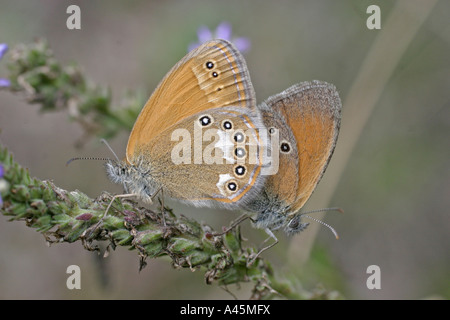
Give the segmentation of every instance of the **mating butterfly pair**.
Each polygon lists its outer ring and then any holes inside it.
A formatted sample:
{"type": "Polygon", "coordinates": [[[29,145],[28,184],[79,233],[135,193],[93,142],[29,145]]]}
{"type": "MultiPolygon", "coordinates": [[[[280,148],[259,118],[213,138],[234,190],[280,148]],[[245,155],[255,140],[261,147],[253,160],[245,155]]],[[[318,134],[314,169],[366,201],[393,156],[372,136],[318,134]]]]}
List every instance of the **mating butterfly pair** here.
{"type": "Polygon", "coordinates": [[[196,206],[217,207],[244,211],[254,216],[255,227],[264,229],[276,239],[271,231],[283,228],[289,234],[303,230],[308,225],[301,222],[299,211],[311,195],[322,176],[332,155],[336,142],[340,124],[341,102],[334,85],[319,81],[304,82],[295,85],[257,105],[253,88],[245,61],[233,44],[224,40],[211,40],[193,50],[177,63],[162,80],[145,105],[135,123],[129,138],[126,153],[126,160],[122,162],[108,161],[106,166],[108,175],[114,182],[123,184],[128,194],[133,195],[149,203],[156,192],[161,188],[168,197],[196,206]]]}

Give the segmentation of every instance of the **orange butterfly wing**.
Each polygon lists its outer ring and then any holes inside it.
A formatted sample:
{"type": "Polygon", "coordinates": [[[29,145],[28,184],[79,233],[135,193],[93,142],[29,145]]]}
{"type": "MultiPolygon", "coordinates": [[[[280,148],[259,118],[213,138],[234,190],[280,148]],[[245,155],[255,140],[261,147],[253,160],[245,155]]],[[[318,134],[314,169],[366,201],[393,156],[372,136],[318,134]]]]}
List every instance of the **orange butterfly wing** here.
{"type": "Polygon", "coordinates": [[[128,163],[133,163],[134,156],[141,146],[146,144],[153,139],[166,128],[192,115],[208,109],[226,106],[233,106],[256,109],[255,95],[245,61],[237,49],[230,43],[224,40],[211,40],[190,52],[174,66],[162,80],[145,105],[135,123],[129,138],[126,153],[128,163]]]}
{"type": "Polygon", "coordinates": [[[145,146],[145,150],[152,156],[152,164],[149,169],[149,174],[157,185],[164,186],[164,195],[199,206],[211,206],[212,201],[218,202],[212,206],[220,206],[236,210],[235,204],[247,203],[261,190],[265,177],[261,173],[263,162],[262,155],[266,150],[259,136],[259,129],[264,127],[261,118],[237,107],[221,107],[199,113],[184,119],[173,126],[168,128],[155,139],[145,146]],[[203,129],[200,119],[207,116],[211,120],[210,124],[203,129]],[[237,142],[234,138],[235,134],[241,134],[243,138],[242,142],[237,142]],[[235,190],[227,189],[228,182],[234,182],[235,190]],[[243,156],[237,156],[236,149],[243,149],[243,156]],[[232,128],[228,129],[224,128],[224,122],[228,122],[232,128]],[[198,133],[202,135],[202,139],[194,138],[198,133]],[[187,154],[187,158],[179,158],[187,154]]]}
{"type": "Polygon", "coordinates": [[[302,207],[311,195],[322,176],[333,153],[339,131],[341,115],[341,102],[335,87],[328,83],[317,81],[305,82],[292,86],[281,93],[271,97],[266,101],[267,105],[284,117],[286,123],[290,128],[295,138],[298,155],[298,180],[295,200],[291,207],[291,212],[296,212],[302,207]]]}

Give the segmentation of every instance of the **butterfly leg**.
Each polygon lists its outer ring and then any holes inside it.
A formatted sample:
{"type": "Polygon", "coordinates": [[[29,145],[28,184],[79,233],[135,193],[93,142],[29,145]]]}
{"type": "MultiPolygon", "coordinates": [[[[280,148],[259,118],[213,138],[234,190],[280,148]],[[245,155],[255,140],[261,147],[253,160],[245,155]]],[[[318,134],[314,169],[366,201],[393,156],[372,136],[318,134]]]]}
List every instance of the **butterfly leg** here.
{"type": "Polygon", "coordinates": [[[161,202],[161,209],[162,219],[164,227],[166,227],[165,212],[164,201],[164,197],[163,188],[161,187],[151,196],[152,202],[158,193],[161,193],[160,204],[161,202]]]}
{"type": "Polygon", "coordinates": [[[247,266],[251,266],[259,256],[261,253],[271,248],[276,245],[279,241],[272,231],[270,229],[266,228],[265,231],[269,236],[268,238],[264,240],[262,244],[263,244],[272,238],[274,241],[275,242],[259,250],[257,254],[249,261],[248,260],[247,266]]]}
{"type": "Polygon", "coordinates": [[[132,197],[136,196],[136,194],[132,194],[128,193],[129,194],[121,194],[113,196],[104,213],[101,219],[102,220],[106,217],[107,213],[115,200],[118,198],[125,198],[132,197]]]}
{"type": "Polygon", "coordinates": [[[103,215],[97,223],[92,227],[85,231],[86,234],[84,235],[88,236],[99,227],[99,226],[103,221],[107,215],[107,214],[113,203],[117,198],[124,198],[133,197],[137,195],[132,193],[130,194],[121,194],[113,196],[106,209],[103,215]]]}
{"type": "Polygon", "coordinates": [[[249,215],[245,213],[239,217],[234,221],[232,222],[230,226],[221,232],[219,233],[215,233],[212,235],[216,236],[220,236],[227,233],[231,230],[235,228],[238,225],[247,219],[248,219],[252,220],[250,216],[247,216],[249,215]]]}

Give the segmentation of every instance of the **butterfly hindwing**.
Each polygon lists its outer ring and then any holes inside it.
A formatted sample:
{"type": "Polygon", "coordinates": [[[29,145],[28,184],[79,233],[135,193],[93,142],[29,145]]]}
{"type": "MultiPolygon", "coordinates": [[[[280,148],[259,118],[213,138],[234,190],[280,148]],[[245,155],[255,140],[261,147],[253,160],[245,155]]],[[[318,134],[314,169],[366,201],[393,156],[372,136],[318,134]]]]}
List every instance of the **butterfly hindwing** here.
{"type": "MultiPolygon", "coordinates": [[[[260,139],[259,130],[264,127],[259,113],[237,107],[223,107],[200,112],[182,120],[163,131],[158,138],[153,140],[136,150],[136,154],[146,159],[152,159],[148,166],[150,171],[148,173],[152,180],[164,187],[164,193],[170,197],[199,206],[219,206],[232,209],[236,209],[254,197],[262,187],[265,177],[260,173],[263,166],[263,154],[266,150],[266,146],[260,139]]],[[[139,162],[138,158],[131,160],[139,162]]]]}
{"type": "MultiPolygon", "coordinates": [[[[296,183],[291,182],[291,187],[296,187],[296,193],[291,205],[290,212],[297,212],[309,198],[322,176],[334,151],[340,125],[341,111],[341,102],[335,87],[325,82],[317,81],[302,82],[287,89],[281,93],[271,97],[264,102],[265,106],[282,118],[292,133],[291,140],[296,146],[296,155],[292,155],[291,161],[297,162],[298,170],[296,183]]],[[[280,166],[280,170],[285,170],[280,166]]],[[[282,145],[280,140],[280,149],[282,145]]]]}

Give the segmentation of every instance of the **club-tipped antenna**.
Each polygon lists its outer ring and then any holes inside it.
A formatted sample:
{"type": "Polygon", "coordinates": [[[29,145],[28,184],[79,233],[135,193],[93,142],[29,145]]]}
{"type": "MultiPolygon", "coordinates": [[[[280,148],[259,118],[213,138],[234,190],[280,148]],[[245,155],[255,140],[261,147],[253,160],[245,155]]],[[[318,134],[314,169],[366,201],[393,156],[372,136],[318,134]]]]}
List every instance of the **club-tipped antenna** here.
{"type": "Polygon", "coordinates": [[[110,160],[109,158],[93,157],[75,157],[70,159],[66,162],[66,166],[67,166],[72,162],[76,160],[100,160],[105,161],[110,160]]]}
{"type": "Polygon", "coordinates": [[[328,228],[332,231],[336,238],[337,239],[339,239],[339,236],[334,228],[329,225],[321,220],[314,218],[306,214],[308,214],[322,212],[333,211],[337,211],[341,213],[344,213],[344,210],[342,208],[336,207],[332,207],[330,208],[326,208],[313,210],[301,213],[300,216],[308,218],[327,227],[328,228]]]}
{"type": "Polygon", "coordinates": [[[301,216],[312,220],[325,226],[331,230],[334,235],[335,235],[336,239],[339,239],[339,236],[334,228],[329,225],[321,220],[317,219],[307,215],[303,214],[301,216]]]}
{"type": "MultiPolygon", "coordinates": [[[[111,159],[103,157],[75,157],[70,159],[66,162],[66,166],[67,166],[72,162],[76,160],[96,160],[107,161],[111,161],[111,159]]],[[[117,162],[120,162],[119,158],[110,146],[106,140],[102,138],[101,141],[101,142],[105,144],[114,156],[116,158],[117,162]]]]}
{"type": "Polygon", "coordinates": [[[105,144],[112,153],[113,154],[117,161],[117,162],[121,162],[120,161],[118,157],[114,151],[106,140],[102,138],[101,141],[101,142],[105,144]]]}
{"type": "Polygon", "coordinates": [[[342,208],[336,207],[332,207],[330,208],[326,208],[313,210],[301,213],[301,215],[315,213],[320,212],[333,211],[337,211],[341,213],[344,213],[344,210],[342,208]]]}

